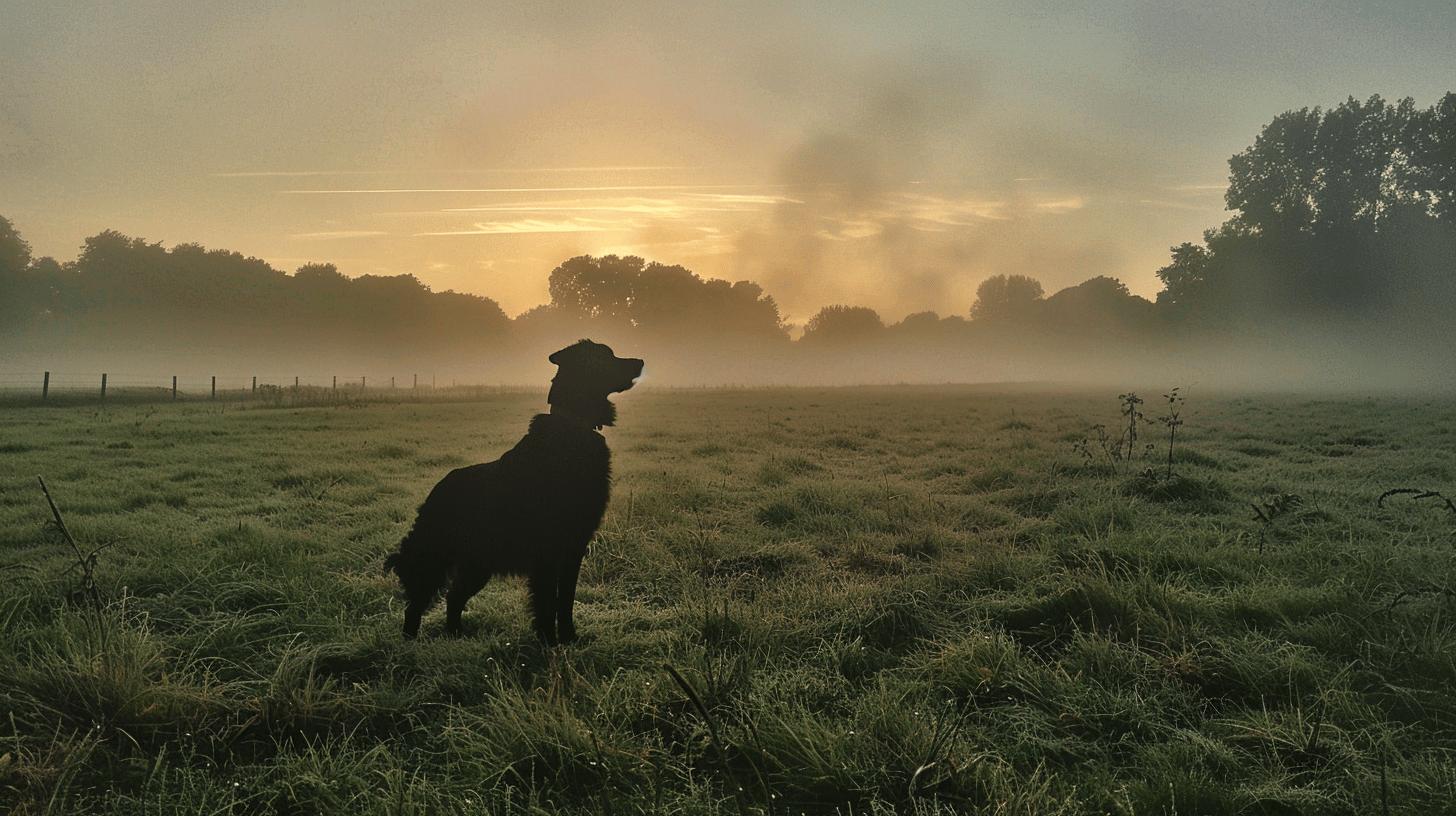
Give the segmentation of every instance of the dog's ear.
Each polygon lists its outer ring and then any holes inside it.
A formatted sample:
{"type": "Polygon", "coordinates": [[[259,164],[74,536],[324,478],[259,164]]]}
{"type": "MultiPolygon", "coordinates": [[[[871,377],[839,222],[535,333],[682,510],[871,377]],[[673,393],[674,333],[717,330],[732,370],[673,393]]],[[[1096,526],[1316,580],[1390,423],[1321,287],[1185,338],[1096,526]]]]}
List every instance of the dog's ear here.
{"type": "Polygon", "coordinates": [[[571,354],[578,352],[582,347],[590,343],[591,341],[584,339],[555,352],[548,357],[548,361],[559,366],[566,362],[571,354]]]}

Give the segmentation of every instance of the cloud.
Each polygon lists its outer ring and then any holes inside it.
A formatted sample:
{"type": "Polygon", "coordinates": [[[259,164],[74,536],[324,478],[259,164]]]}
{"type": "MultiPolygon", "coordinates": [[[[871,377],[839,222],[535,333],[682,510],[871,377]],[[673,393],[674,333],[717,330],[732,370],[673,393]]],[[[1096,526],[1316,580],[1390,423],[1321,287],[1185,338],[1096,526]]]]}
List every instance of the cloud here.
{"type": "Polygon", "coordinates": [[[635,222],[618,222],[587,219],[572,219],[555,221],[542,219],[523,219],[512,221],[477,222],[470,229],[426,232],[415,233],[415,237],[486,235],[506,235],[556,233],[601,232],[618,232],[631,230],[637,226],[635,222]]]}
{"type": "Polygon", "coordinates": [[[327,231],[289,234],[289,238],[295,240],[333,240],[377,237],[390,235],[387,231],[364,230],[341,230],[337,231],[327,231]]]}
{"type": "Polygon", "coordinates": [[[1162,209],[1187,211],[1194,212],[1205,212],[1209,211],[1209,207],[1179,202],[1155,199],[1142,198],[1135,200],[1135,204],[1162,209]]]}
{"type": "Polygon", "coordinates": [[[673,185],[611,185],[607,186],[476,188],[367,188],[345,189],[291,189],[278,192],[289,195],[395,194],[448,194],[471,193],[531,193],[554,192],[617,192],[716,189],[740,189],[753,186],[741,184],[677,184],[673,185]]]}
{"type": "Polygon", "coordinates": [[[1072,196],[1066,198],[1036,202],[1031,205],[1035,210],[1043,212],[1062,213],[1082,209],[1085,205],[1085,199],[1080,196],[1072,196]]]}
{"type": "Polygon", "coordinates": [[[209,173],[209,177],[222,178],[317,177],[371,175],[419,175],[423,173],[458,175],[501,174],[637,172],[660,171],[686,171],[698,169],[690,166],[680,165],[604,165],[596,166],[541,167],[508,168],[504,167],[430,171],[401,169],[397,170],[375,169],[370,170],[350,169],[286,170],[233,171],[209,173]]]}
{"type": "Polygon", "coordinates": [[[359,175],[387,175],[391,171],[379,170],[297,170],[293,171],[239,171],[210,173],[208,177],[217,178],[253,178],[290,177],[340,176],[359,175]]]}
{"type": "Polygon", "coordinates": [[[747,204],[778,204],[782,203],[799,204],[804,202],[796,199],[780,195],[752,194],[698,194],[689,194],[690,197],[730,203],[747,204]]]}
{"type": "Polygon", "coordinates": [[[500,212],[534,213],[541,212],[594,212],[636,214],[667,218],[681,218],[701,213],[720,213],[747,212],[761,208],[752,206],[706,206],[701,201],[664,198],[652,199],[639,198],[635,199],[613,199],[579,200],[560,202],[519,202],[507,204],[452,208],[446,208],[438,211],[444,213],[500,212]]]}

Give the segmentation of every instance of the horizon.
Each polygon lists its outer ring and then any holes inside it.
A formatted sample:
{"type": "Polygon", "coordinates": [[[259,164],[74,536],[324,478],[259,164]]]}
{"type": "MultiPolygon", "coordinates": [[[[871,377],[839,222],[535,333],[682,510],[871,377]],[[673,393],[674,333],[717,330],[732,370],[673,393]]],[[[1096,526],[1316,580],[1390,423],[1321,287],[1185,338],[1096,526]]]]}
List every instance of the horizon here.
{"type": "Polygon", "coordinates": [[[163,244],[193,243],[255,256],[286,272],[310,262],[334,263],[347,276],[413,274],[431,288],[485,295],[515,316],[547,300],[547,273],[577,255],[629,254],[692,269],[705,277],[758,282],[797,325],[831,302],[868,306],[892,321],[922,310],[964,315],[983,279],[1001,274],[1036,277],[1050,292],[1105,274],[1151,299],[1170,248],[1224,221],[1227,161],[1280,112],[1378,94],[1433,104],[1456,69],[1456,20],[1437,3],[1407,3],[1372,14],[1338,2],[1310,10],[1266,8],[1220,19],[1218,9],[1120,6],[1050,14],[1007,4],[962,10],[923,4],[905,11],[691,10],[663,16],[643,7],[601,11],[441,9],[356,16],[324,9],[204,9],[181,5],[104,11],[28,6],[11,9],[0,43],[0,205],[39,255],[73,258],[82,239],[108,228],[163,244]],[[1293,39],[1309,44],[1294,54],[1279,46],[1293,39]]]}

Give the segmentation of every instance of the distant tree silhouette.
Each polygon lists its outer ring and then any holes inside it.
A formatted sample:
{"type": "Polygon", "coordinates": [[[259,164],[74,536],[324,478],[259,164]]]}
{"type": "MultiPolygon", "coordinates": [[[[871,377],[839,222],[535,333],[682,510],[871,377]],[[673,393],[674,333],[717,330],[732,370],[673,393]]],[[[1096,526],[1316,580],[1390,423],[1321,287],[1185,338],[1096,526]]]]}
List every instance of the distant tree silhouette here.
{"type": "Polygon", "coordinates": [[[1456,219],[1456,93],[1448,92],[1439,102],[1427,110],[1416,114],[1412,121],[1409,140],[1411,173],[1414,186],[1428,194],[1428,203],[1433,214],[1441,218],[1456,219]]]}
{"type": "Polygon", "coordinates": [[[978,320],[1003,321],[1016,321],[1028,319],[1034,314],[1038,302],[1042,300],[1044,295],[1042,285],[1034,279],[1023,275],[995,275],[988,278],[978,286],[976,298],[970,310],[971,318],[978,320]]]}
{"type": "Polygon", "coordinates": [[[838,345],[862,343],[878,338],[885,329],[883,322],[876,311],[866,307],[839,305],[831,305],[823,308],[808,321],[801,339],[805,344],[838,345]]]}
{"type": "Polygon", "coordinates": [[[18,274],[27,268],[31,261],[31,249],[28,243],[24,241],[14,227],[12,221],[0,215],[0,274],[18,274]]]}
{"type": "Polygon", "coordinates": [[[54,347],[115,347],[122,344],[186,354],[202,348],[222,356],[247,349],[253,357],[267,352],[327,354],[333,359],[379,360],[502,347],[511,323],[495,301],[474,295],[431,291],[412,275],[345,277],[332,264],[306,264],[292,277],[256,258],[186,243],[170,248],[109,230],[85,239],[77,259],[63,265],[47,257],[33,262],[18,276],[9,269],[29,256],[18,236],[0,242],[10,248],[0,274],[2,330],[46,331],[54,347]]]}
{"type": "Polygon", "coordinates": [[[770,341],[788,338],[776,304],[756,283],[702,278],[682,266],[648,262],[637,256],[580,256],[567,260],[550,273],[551,308],[563,317],[607,327],[632,327],[649,335],[683,337],[745,338],[770,341]]]}
{"type": "Polygon", "coordinates": [[[22,239],[8,219],[0,215],[0,322],[0,333],[7,328],[16,326],[30,308],[30,301],[34,298],[28,269],[31,263],[31,250],[29,244],[22,239]]]}
{"type": "Polygon", "coordinates": [[[925,336],[934,334],[939,330],[943,321],[935,311],[923,311],[908,315],[899,322],[888,328],[899,333],[912,336],[925,336]]]}
{"type": "Polygon", "coordinates": [[[1176,308],[1199,302],[1204,296],[1204,288],[1207,282],[1209,262],[1209,252],[1205,247],[1186,242],[1171,248],[1172,259],[1170,264],[1157,270],[1156,274],[1165,287],[1157,296],[1158,305],[1176,308]]]}
{"type": "Polygon", "coordinates": [[[1045,324],[1055,332],[1083,337],[1100,336],[1108,334],[1137,334],[1148,329],[1154,317],[1155,304],[1131,293],[1122,281],[1106,276],[1098,276],[1072,287],[1061,290],[1045,300],[1043,312],[1045,324]]]}
{"type": "Polygon", "coordinates": [[[1451,231],[1456,224],[1456,110],[1456,95],[1448,94],[1429,110],[1419,110],[1410,98],[1391,104],[1377,95],[1363,101],[1351,98],[1331,109],[1306,108],[1281,114],[1264,127],[1250,147],[1231,158],[1226,203],[1236,214],[1223,225],[1205,234],[1206,249],[1186,244],[1173,248],[1172,262],[1158,272],[1167,287],[1160,300],[1176,316],[1251,323],[1272,312],[1358,319],[1418,305],[1418,292],[1445,297],[1452,289],[1451,231]]]}
{"type": "Polygon", "coordinates": [[[550,272],[548,287],[553,307],[570,316],[608,322],[629,322],[635,284],[645,264],[644,258],[632,256],[622,257],[610,255],[599,258],[584,255],[569,259],[550,272]]]}

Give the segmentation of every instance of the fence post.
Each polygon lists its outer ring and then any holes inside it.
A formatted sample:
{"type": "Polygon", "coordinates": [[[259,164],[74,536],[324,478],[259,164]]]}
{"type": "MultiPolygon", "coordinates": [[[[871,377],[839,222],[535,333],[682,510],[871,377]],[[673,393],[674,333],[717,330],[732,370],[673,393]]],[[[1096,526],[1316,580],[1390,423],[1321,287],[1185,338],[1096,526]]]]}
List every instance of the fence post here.
{"type": "Polygon", "coordinates": [[[413,383],[412,387],[414,391],[418,392],[418,375],[416,372],[413,376],[413,383]]]}
{"type": "Polygon", "coordinates": [[[332,387],[333,391],[333,395],[336,399],[338,386],[337,385],[337,375],[333,375],[332,387]]]}
{"type": "Polygon", "coordinates": [[[367,376],[361,376],[361,392],[367,389],[367,376]]]}
{"type": "Polygon", "coordinates": [[[214,374],[211,378],[211,390],[210,399],[215,400],[216,396],[216,377],[214,374]]]}
{"type": "Polygon", "coordinates": [[[295,375],[295,380],[293,388],[296,396],[299,389],[299,377],[295,375]]]}
{"type": "Polygon", "coordinates": [[[50,371],[44,372],[42,391],[42,400],[45,401],[48,397],[50,375],[50,371]]]}
{"type": "Polygon", "coordinates": [[[252,378],[252,393],[254,397],[256,397],[257,387],[257,377],[255,374],[252,378]]]}
{"type": "Polygon", "coordinates": [[[172,400],[176,401],[178,397],[177,382],[177,376],[173,374],[172,379],[172,387],[171,392],[172,400]]]}
{"type": "Polygon", "coordinates": [[[391,375],[390,382],[390,386],[391,390],[395,389],[395,377],[391,375]]]}
{"type": "Polygon", "coordinates": [[[100,397],[103,401],[106,397],[107,383],[108,376],[107,373],[102,373],[101,378],[101,384],[100,397]]]}

